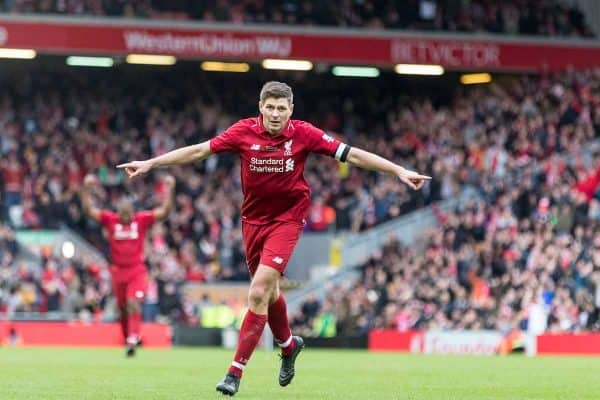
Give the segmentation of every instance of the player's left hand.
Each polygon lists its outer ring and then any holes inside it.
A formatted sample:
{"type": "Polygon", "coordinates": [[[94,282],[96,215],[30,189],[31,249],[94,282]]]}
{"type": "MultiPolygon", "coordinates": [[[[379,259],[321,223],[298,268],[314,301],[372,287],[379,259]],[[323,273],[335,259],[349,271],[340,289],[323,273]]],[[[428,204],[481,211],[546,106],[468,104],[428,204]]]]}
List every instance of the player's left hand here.
{"type": "Polygon", "coordinates": [[[431,176],[422,175],[414,171],[408,170],[403,168],[397,175],[400,180],[404,183],[410,187],[415,190],[419,190],[424,186],[425,182],[431,180],[431,176]]]}

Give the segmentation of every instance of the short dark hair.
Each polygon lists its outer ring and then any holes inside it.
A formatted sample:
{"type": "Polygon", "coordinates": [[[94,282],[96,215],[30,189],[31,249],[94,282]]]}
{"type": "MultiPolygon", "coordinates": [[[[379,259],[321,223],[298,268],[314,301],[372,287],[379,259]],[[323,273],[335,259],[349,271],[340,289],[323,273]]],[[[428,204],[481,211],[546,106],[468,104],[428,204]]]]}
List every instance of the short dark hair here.
{"type": "Polygon", "coordinates": [[[260,101],[263,102],[269,98],[273,98],[277,99],[284,98],[288,99],[289,103],[292,104],[293,102],[293,93],[291,87],[285,83],[276,81],[270,81],[264,84],[260,92],[260,101]]]}

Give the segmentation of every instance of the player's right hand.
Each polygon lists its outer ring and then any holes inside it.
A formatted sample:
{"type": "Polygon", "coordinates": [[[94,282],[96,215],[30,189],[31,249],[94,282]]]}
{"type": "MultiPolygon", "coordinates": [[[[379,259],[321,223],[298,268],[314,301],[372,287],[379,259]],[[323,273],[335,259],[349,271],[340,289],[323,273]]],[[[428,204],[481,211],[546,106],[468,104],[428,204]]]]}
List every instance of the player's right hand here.
{"type": "Polygon", "coordinates": [[[134,161],[118,165],[117,168],[124,169],[130,179],[144,174],[150,171],[152,167],[151,163],[147,161],[134,161]]]}

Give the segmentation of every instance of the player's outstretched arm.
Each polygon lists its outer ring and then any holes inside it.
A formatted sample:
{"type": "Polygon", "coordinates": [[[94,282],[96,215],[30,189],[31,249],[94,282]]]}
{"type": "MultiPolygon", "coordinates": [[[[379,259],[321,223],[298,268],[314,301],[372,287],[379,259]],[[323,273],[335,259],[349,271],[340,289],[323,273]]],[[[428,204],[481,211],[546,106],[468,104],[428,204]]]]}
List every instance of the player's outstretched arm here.
{"type": "Polygon", "coordinates": [[[165,198],[162,204],[153,210],[154,218],[156,220],[162,220],[166,218],[170,213],[172,209],[173,205],[173,198],[175,187],[175,179],[169,175],[164,178],[164,180],[167,186],[167,193],[165,198]]]}
{"type": "Polygon", "coordinates": [[[101,210],[94,206],[92,199],[91,190],[93,186],[97,184],[97,178],[93,174],[89,174],[85,176],[82,188],[80,192],[80,196],[84,213],[96,221],[100,221],[101,210]]]}
{"type": "Polygon", "coordinates": [[[347,162],[356,166],[366,169],[379,171],[389,173],[395,175],[404,183],[415,190],[421,189],[427,180],[431,180],[431,176],[422,175],[416,172],[404,168],[380,156],[358,148],[352,147],[349,152],[347,158],[347,162]]]}
{"type": "Polygon", "coordinates": [[[199,144],[183,147],[169,152],[157,157],[141,161],[134,161],[118,165],[117,168],[125,169],[127,175],[131,178],[145,174],[154,168],[171,165],[184,164],[202,160],[211,154],[209,141],[204,142],[199,144]]]}

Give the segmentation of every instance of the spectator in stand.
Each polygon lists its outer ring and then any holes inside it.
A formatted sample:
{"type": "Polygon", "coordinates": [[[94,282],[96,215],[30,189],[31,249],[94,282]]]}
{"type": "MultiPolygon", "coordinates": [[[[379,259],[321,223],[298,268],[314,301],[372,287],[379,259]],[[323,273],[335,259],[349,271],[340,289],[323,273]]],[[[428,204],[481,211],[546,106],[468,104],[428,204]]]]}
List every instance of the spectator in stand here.
{"type": "Polygon", "coordinates": [[[324,204],[322,197],[316,196],[312,201],[309,211],[308,220],[308,230],[316,232],[320,232],[330,230],[335,222],[335,210],[331,207],[324,204]]]}
{"type": "Polygon", "coordinates": [[[14,236],[14,232],[7,226],[0,222],[0,314],[8,312],[11,302],[12,297],[15,292],[15,287],[18,282],[12,272],[11,266],[14,265],[14,262],[18,249],[17,243],[14,236]]]}
{"type": "Polygon", "coordinates": [[[17,157],[16,149],[9,151],[7,159],[3,158],[0,162],[0,169],[2,173],[3,192],[2,197],[4,205],[4,214],[8,216],[13,206],[22,206],[22,185],[25,172],[17,157]]]}

